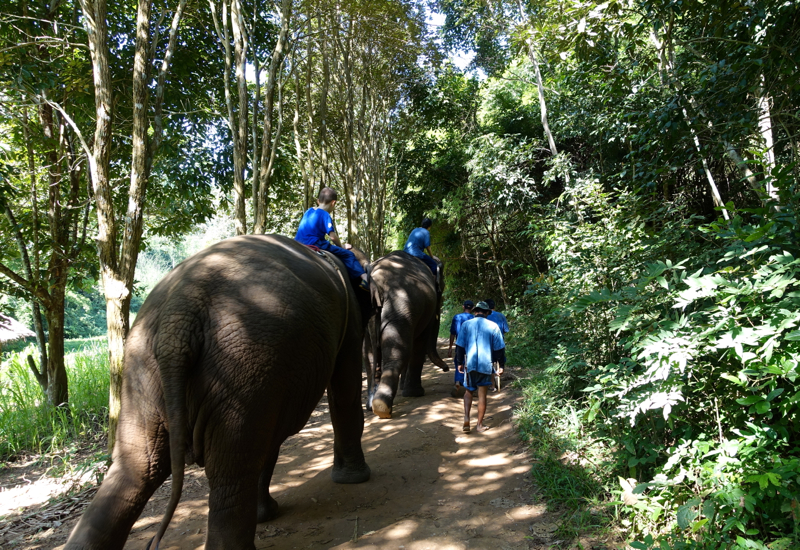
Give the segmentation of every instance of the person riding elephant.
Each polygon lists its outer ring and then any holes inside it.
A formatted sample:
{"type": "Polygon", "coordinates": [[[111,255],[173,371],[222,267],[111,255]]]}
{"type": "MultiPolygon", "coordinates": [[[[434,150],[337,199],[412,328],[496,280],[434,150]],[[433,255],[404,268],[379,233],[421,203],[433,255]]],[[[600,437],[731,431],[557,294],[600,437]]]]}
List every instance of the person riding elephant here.
{"type": "Polygon", "coordinates": [[[303,428],[326,389],[334,432],[332,479],[338,483],[361,483],[371,476],[361,445],[364,417],[361,401],[361,360],[363,333],[366,322],[357,292],[349,283],[344,266],[330,255],[319,253],[287,237],[275,235],[247,235],[221,241],[181,263],[156,286],[145,301],[130,332],[125,348],[120,418],[112,465],[97,494],[70,535],[65,549],[122,549],[129,533],[151,495],[171,473],[173,477],[171,499],[154,541],[156,549],[180,500],[185,463],[204,466],[210,487],[206,549],[253,550],[256,525],[277,515],[278,508],[268,489],[282,442],[303,428]]]}
{"type": "MultiPolygon", "coordinates": [[[[391,418],[393,401],[400,385],[403,397],[415,397],[425,395],[421,382],[421,374],[426,354],[442,371],[448,371],[450,367],[439,357],[436,347],[441,306],[441,292],[437,292],[437,284],[431,271],[422,261],[403,251],[396,251],[373,262],[370,267],[370,284],[379,306],[378,312],[370,319],[364,339],[364,360],[368,387],[367,408],[382,418],[391,418]]],[[[438,271],[439,289],[443,289],[443,271],[440,264],[438,271]]]]}

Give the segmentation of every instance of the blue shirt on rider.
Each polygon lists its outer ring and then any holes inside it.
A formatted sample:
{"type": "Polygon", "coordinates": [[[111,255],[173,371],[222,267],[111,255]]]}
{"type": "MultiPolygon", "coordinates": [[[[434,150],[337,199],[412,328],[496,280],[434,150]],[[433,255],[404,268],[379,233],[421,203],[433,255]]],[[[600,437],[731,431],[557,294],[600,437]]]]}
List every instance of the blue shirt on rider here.
{"type": "Polygon", "coordinates": [[[425,249],[431,246],[431,239],[429,231],[423,227],[418,227],[411,232],[404,246],[405,251],[415,257],[421,257],[425,255],[425,249]]]}
{"type": "Polygon", "coordinates": [[[492,311],[490,315],[487,316],[487,320],[492,321],[498,325],[503,334],[509,333],[509,326],[506,317],[501,313],[497,311],[492,311]]]}
{"type": "Polygon", "coordinates": [[[494,372],[492,366],[493,351],[504,349],[505,345],[499,328],[496,323],[490,322],[485,318],[479,316],[465,322],[460,328],[457,339],[456,345],[464,348],[466,357],[465,371],[470,372],[475,371],[490,375],[494,372]]]}
{"type": "Polygon", "coordinates": [[[321,208],[310,208],[304,214],[298,227],[295,239],[301,243],[307,245],[317,246],[324,245],[326,241],[325,236],[335,230],[334,224],[330,214],[321,208]]]}

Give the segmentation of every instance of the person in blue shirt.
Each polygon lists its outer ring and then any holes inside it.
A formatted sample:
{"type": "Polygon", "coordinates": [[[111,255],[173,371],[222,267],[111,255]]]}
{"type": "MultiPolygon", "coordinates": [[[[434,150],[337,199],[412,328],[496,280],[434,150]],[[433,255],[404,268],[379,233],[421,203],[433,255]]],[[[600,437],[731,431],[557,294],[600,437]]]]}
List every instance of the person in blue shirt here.
{"type": "MultiPolygon", "coordinates": [[[[455,315],[451,321],[450,332],[450,338],[448,352],[448,358],[452,358],[452,350],[454,342],[459,332],[461,325],[474,317],[471,312],[475,302],[466,299],[463,304],[463,312],[455,315]]],[[[460,397],[463,390],[464,378],[464,373],[458,371],[458,366],[456,363],[455,375],[454,380],[455,386],[451,394],[454,397],[460,397]]]]}
{"type": "Polygon", "coordinates": [[[428,218],[424,218],[420,227],[413,230],[410,234],[404,246],[404,251],[415,257],[421,259],[431,270],[436,278],[438,266],[436,260],[434,259],[430,249],[431,241],[429,230],[432,224],[432,220],[428,218]]]}
{"type": "Polygon", "coordinates": [[[491,299],[487,299],[483,301],[491,308],[491,313],[488,315],[487,319],[496,323],[500,329],[504,337],[509,331],[509,326],[506,317],[501,313],[495,310],[495,301],[491,299]]]}
{"type": "Polygon", "coordinates": [[[502,374],[505,366],[505,345],[498,325],[486,319],[491,310],[485,302],[479,302],[473,309],[474,318],[465,322],[461,327],[456,342],[456,362],[458,370],[465,373],[464,416],[463,432],[470,433],[470,415],[474,392],[478,392],[478,420],[476,430],[481,433],[489,429],[483,423],[486,410],[488,390],[493,384],[494,363],[498,363],[497,374],[502,374]]]}
{"type": "Polygon", "coordinates": [[[342,247],[331,216],[334,211],[338,196],[337,192],[333,188],[325,187],[320,192],[318,196],[318,207],[309,208],[302,217],[294,239],[303,244],[316,247],[332,254],[342,260],[347,270],[349,277],[358,283],[358,287],[365,291],[369,289],[367,276],[363,268],[357,260],[353,252],[342,247]]]}

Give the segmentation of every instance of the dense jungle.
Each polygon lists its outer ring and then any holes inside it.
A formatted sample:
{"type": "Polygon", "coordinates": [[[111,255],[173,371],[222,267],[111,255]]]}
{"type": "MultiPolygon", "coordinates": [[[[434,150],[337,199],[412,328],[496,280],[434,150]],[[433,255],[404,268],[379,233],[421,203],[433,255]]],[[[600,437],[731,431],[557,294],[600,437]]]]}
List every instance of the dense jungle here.
{"type": "MultiPolygon", "coordinates": [[[[272,491],[289,503],[275,522],[258,523],[256,548],[635,548],[644,549],[800,549],[800,5],[789,0],[8,0],[0,5],[0,547],[59,549],[111,466],[123,409],[124,355],[136,315],[158,282],[184,261],[229,237],[269,234],[291,237],[324,186],[339,192],[334,218],[339,238],[375,260],[402,249],[410,232],[431,218],[431,252],[443,262],[437,353],[450,364],[449,373],[427,362],[423,371],[424,396],[397,400],[394,419],[379,419],[366,407],[362,443],[374,479],[364,484],[332,489],[328,477],[301,476],[331,468],[335,419],[326,398],[319,402],[305,428],[282,446],[272,491]],[[451,397],[450,321],[466,300],[495,302],[511,330],[504,336],[508,361],[502,389],[489,397],[487,434],[461,434],[461,400],[451,397]]],[[[199,467],[187,468],[183,499],[164,545],[197,548],[206,531],[208,483],[199,467]]],[[[136,525],[126,548],[142,548],[153,535],[169,498],[169,486],[160,488],[136,525]]]]}

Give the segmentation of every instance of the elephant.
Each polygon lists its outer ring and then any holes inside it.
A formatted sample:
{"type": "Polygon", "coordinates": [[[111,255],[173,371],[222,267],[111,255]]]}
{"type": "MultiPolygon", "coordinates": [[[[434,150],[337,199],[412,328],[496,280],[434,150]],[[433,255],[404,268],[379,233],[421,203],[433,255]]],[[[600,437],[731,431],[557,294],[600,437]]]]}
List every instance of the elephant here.
{"type": "Polygon", "coordinates": [[[327,388],[334,435],[332,480],[338,483],[363,483],[371,477],[361,444],[364,422],[361,394],[362,340],[370,304],[368,293],[352,288],[343,265],[331,255],[321,254],[291,239],[277,235],[247,235],[224,240],[183,261],[154,288],[142,306],[127,339],[124,355],[121,408],[112,465],[98,492],[69,537],[65,549],[122,549],[131,529],[151,495],[171,473],[173,477],[171,499],[153,544],[157,548],[180,499],[185,463],[204,466],[210,487],[206,549],[254,549],[256,524],[277,516],[278,508],[268,489],[282,442],[302,429],[327,388]]]}
{"type": "Polygon", "coordinates": [[[439,356],[436,349],[443,285],[443,267],[440,263],[436,282],[429,268],[419,259],[403,251],[396,251],[373,262],[370,267],[370,280],[378,307],[378,313],[370,319],[364,339],[364,361],[368,390],[366,407],[382,418],[391,418],[393,401],[402,375],[402,396],[407,397],[417,397],[425,394],[421,382],[421,374],[426,354],[442,371],[448,371],[449,367],[439,356]]]}

